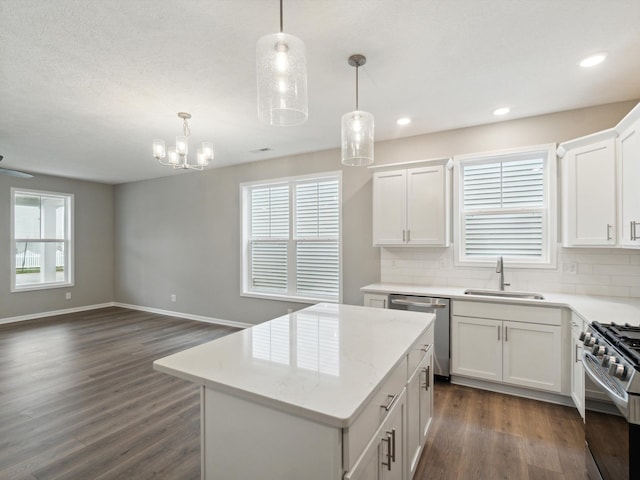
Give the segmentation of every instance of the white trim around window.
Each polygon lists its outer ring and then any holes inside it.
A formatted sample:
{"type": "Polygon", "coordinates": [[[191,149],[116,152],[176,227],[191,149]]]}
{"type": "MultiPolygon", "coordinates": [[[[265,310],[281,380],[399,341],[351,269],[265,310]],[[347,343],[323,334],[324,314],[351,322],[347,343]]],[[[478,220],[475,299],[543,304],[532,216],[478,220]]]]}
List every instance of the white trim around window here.
{"type": "Polygon", "coordinates": [[[241,296],[307,303],[342,302],[342,191],[341,171],[315,174],[244,183],[240,185],[241,235],[241,296]]]}
{"type": "Polygon", "coordinates": [[[11,274],[11,292],[18,292],[74,286],[74,195],[70,194],[29,189],[11,188],[10,234],[11,238],[10,256],[11,274]]]}
{"type": "Polygon", "coordinates": [[[454,228],[454,265],[459,266],[495,265],[497,257],[502,256],[511,267],[530,268],[556,268],[557,216],[557,166],[554,143],[541,145],[455,156],[454,160],[453,202],[454,228]]]}

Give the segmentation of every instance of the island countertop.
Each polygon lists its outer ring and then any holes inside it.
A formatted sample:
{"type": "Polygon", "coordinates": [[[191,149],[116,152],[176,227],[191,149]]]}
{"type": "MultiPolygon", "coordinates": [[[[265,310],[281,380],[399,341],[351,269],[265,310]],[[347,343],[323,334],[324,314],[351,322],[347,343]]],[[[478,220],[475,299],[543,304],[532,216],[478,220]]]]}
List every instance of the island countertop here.
{"type": "Polygon", "coordinates": [[[332,426],[344,428],[351,425],[369,399],[422,334],[426,332],[433,320],[433,314],[323,303],[275,319],[155,361],[153,369],[217,390],[332,426]]]}

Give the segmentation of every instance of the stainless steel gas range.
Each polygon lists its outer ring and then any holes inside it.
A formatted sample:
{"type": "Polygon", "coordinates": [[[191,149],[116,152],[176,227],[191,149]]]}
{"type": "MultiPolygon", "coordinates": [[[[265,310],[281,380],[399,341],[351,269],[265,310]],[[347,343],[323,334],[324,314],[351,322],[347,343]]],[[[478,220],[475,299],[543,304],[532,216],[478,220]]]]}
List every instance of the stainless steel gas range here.
{"type": "Polygon", "coordinates": [[[585,346],[582,359],[585,372],[585,437],[587,445],[587,461],[590,480],[629,480],[640,479],[640,372],[640,327],[593,322],[580,337],[585,346]]]}

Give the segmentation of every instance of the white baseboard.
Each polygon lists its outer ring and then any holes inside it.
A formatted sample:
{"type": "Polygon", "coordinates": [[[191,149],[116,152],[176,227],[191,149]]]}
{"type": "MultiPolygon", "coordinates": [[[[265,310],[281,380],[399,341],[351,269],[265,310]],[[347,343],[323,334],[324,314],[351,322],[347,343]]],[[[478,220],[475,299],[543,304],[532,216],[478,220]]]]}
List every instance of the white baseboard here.
{"type": "Polygon", "coordinates": [[[159,314],[182,318],[209,323],[240,328],[248,328],[254,326],[253,324],[220,319],[216,318],[190,314],[186,313],[155,308],[115,302],[112,304],[119,307],[159,314]]]}
{"type": "Polygon", "coordinates": [[[0,324],[6,324],[43,318],[53,316],[73,313],[116,306],[129,309],[149,312],[203,322],[239,328],[248,328],[253,326],[253,324],[220,319],[160,309],[116,302],[106,302],[108,303],[97,304],[58,310],[42,312],[31,314],[4,318],[0,319],[0,324]]]}
{"type": "Polygon", "coordinates": [[[25,321],[47,317],[66,314],[98,309],[114,306],[114,302],[109,302],[105,303],[76,307],[65,309],[42,312],[32,314],[10,317],[0,319],[0,324],[4,324],[25,321]]]}

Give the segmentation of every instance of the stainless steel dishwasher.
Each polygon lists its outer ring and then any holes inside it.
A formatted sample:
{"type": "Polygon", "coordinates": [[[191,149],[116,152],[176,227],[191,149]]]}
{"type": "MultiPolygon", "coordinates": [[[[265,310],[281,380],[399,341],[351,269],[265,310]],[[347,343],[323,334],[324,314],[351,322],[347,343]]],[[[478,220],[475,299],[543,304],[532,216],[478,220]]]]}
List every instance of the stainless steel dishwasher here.
{"type": "Polygon", "coordinates": [[[435,313],[434,336],[434,374],[444,379],[450,379],[450,300],[446,298],[439,298],[393,294],[389,294],[389,308],[393,309],[435,313]]]}

